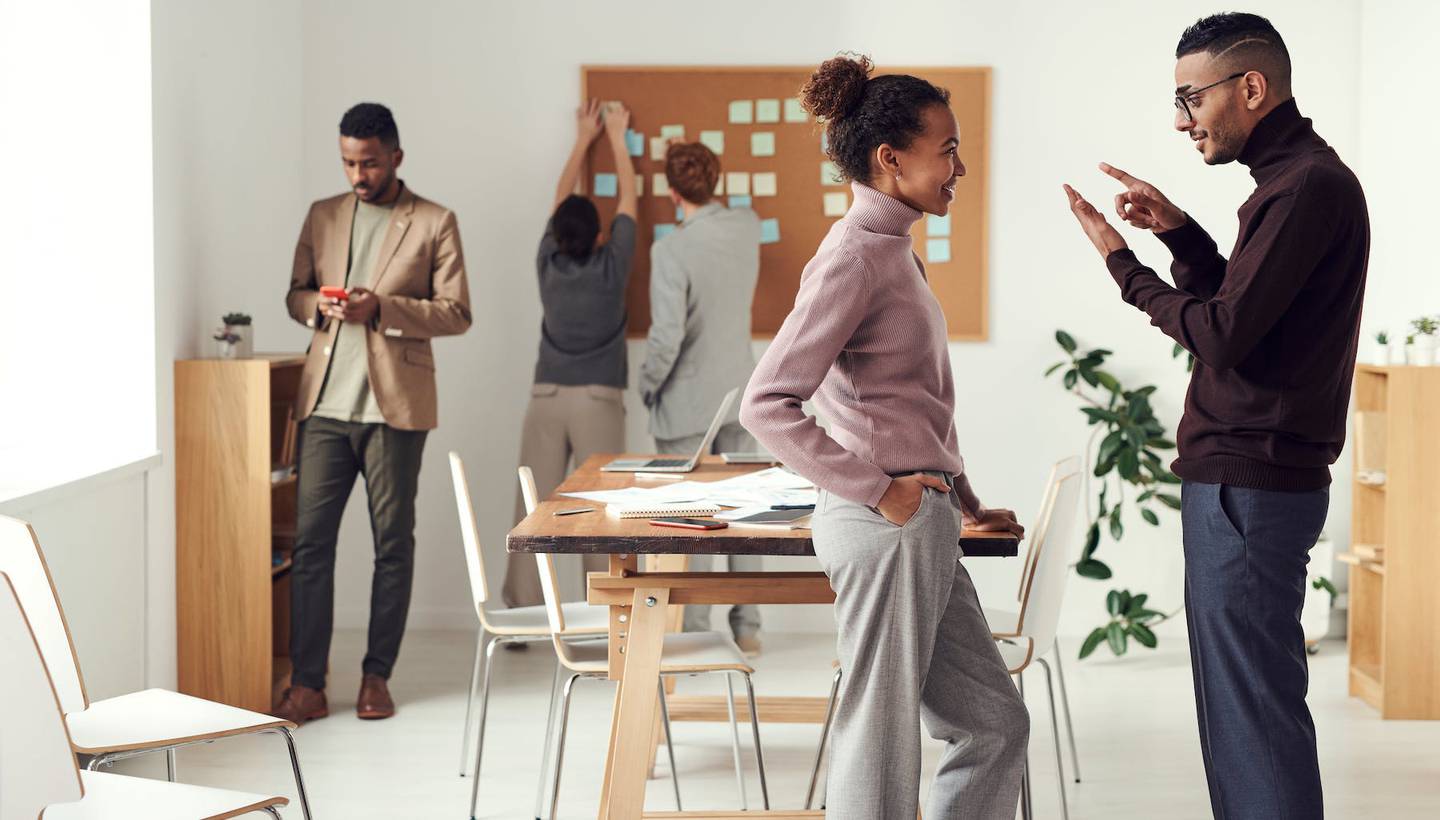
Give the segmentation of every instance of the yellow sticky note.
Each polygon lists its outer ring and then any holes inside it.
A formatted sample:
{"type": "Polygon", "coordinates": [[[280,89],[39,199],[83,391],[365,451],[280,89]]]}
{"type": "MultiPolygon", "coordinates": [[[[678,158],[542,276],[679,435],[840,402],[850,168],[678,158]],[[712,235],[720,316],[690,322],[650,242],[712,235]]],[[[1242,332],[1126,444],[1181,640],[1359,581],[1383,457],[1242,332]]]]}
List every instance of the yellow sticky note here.
{"type": "Polygon", "coordinates": [[[635,174],[636,196],[644,196],[645,179],[644,174],[635,174]]]}
{"type": "Polygon", "coordinates": [[[684,140],[685,136],[685,126],[682,124],[673,124],[669,125],[662,125],[660,129],[660,136],[666,140],[673,138],[684,140]]]}
{"type": "Polygon", "coordinates": [[[699,142],[707,147],[717,155],[724,155],[724,135],[723,131],[715,130],[706,130],[699,133],[699,142]]]}
{"type": "Polygon", "coordinates": [[[724,194],[724,185],[725,181],[723,175],[716,179],[718,180],[713,192],[714,196],[720,196],[724,194]]]}
{"type": "Polygon", "coordinates": [[[755,123],[778,123],[780,120],[780,101],[777,99],[761,99],[755,101],[755,123]]]}
{"type": "Polygon", "coordinates": [[[652,176],[652,187],[653,195],[659,197],[664,196],[668,196],[669,192],[668,181],[664,173],[654,173],[652,176]]]}
{"type": "Polygon", "coordinates": [[[657,161],[664,161],[667,149],[667,139],[657,136],[650,138],[650,159],[657,161]]]}
{"type": "Polygon", "coordinates": [[[848,209],[848,198],[846,193],[842,192],[829,192],[823,194],[823,211],[825,216],[830,217],[839,217],[844,215],[848,209]]]}
{"type": "Polygon", "coordinates": [[[823,161],[821,164],[821,184],[826,186],[843,185],[840,175],[839,167],[832,161],[823,161]]]}
{"type": "Polygon", "coordinates": [[[773,132],[755,132],[751,134],[751,152],[752,156],[761,157],[769,157],[775,155],[775,136],[773,132]]]}
{"type": "Polygon", "coordinates": [[[752,100],[736,100],[729,103],[729,122],[733,124],[748,124],[754,122],[754,106],[752,100]]]}
{"type": "Polygon", "coordinates": [[[745,195],[750,193],[750,175],[745,172],[727,172],[725,175],[725,183],[726,189],[730,195],[745,195]]]}
{"type": "Polygon", "coordinates": [[[784,121],[788,123],[802,123],[810,121],[808,115],[798,98],[788,98],[784,100],[784,121]]]}
{"type": "Polygon", "coordinates": [[[773,172],[759,172],[752,175],[752,194],[756,197],[768,197],[775,196],[777,191],[777,175],[773,172]]]}

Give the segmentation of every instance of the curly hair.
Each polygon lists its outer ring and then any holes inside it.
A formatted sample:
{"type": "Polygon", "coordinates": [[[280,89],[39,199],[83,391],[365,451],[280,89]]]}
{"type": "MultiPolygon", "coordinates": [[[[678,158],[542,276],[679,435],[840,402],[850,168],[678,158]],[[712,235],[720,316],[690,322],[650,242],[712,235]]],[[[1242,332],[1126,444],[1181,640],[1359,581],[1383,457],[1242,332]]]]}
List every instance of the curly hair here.
{"type": "Polygon", "coordinates": [[[399,148],[398,129],[390,109],[382,104],[362,102],[347,110],[340,121],[339,130],[341,136],[359,139],[378,138],[383,145],[392,150],[399,148]]]}
{"type": "Polygon", "coordinates": [[[866,182],[871,178],[871,159],[877,147],[885,143],[903,151],[924,131],[923,111],[933,105],[949,106],[949,92],[923,79],[908,75],[882,75],[870,78],[874,63],[865,55],[841,54],[822,63],[799,91],[803,107],[825,124],[829,156],[846,180],[866,182]]]}
{"type": "Polygon", "coordinates": [[[679,143],[668,146],[665,159],[665,174],[668,185],[686,201],[696,205],[703,205],[711,200],[721,173],[720,160],[711,149],[700,143],[679,143]]]}

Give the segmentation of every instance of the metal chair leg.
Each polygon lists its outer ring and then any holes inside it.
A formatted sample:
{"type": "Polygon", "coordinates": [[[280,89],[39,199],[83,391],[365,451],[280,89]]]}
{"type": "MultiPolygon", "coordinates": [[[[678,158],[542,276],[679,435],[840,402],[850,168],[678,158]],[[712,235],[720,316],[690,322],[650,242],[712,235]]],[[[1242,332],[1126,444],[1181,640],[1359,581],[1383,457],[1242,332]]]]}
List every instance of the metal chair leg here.
{"type": "Polygon", "coordinates": [[[737,787],[740,796],[741,810],[748,810],[748,798],[744,780],[739,741],[738,726],[734,704],[734,690],[731,675],[727,672],[725,676],[727,691],[727,712],[730,724],[732,737],[732,751],[737,787]]]}
{"type": "Polygon", "coordinates": [[[166,751],[166,765],[167,781],[173,783],[177,782],[177,752],[175,748],[171,748],[166,751]]]}
{"type": "Polygon", "coordinates": [[[1081,783],[1081,774],[1078,759],[1077,743],[1072,721],[1072,711],[1069,703],[1065,676],[1061,660],[1063,653],[1057,640],[1054,644],[1053,651],[1055,662],[1055,670],[1059,685],[1070,749],[1075,783],[1081,783]]]}
{"type": "Polygon", "coordinates": [[[292,731],[286,727],[278,730],[286,741],[303,816],[305,820],[312,820],[311,810],[297,754],[292,731]]]}
{"type": "Polygon", "coordinates": [[[480,626],[477,630],[477,637],[471,678],[467,692],[466,710],[462,738],[462,744],[459,767],[459,777],[466,777],[466,764],[469,757],[470,735],[472,722],[473,706],[479,681],[481,659],[485,630],[480,626]]]}
{"type": "Polygon", "coordinates": [[[1065,788],[1061,746],[1056,709],[1056,701],[1052,676],[1049,665],[1045,660],[1037,658],[1036,661],[1045,673],[1050,710],[1055,756],[1057,767],[1057,783],[1059,787],[1062,820],[1068,820],[1068,802],[1065,788]]]}
{"type": "Polygon", "coordinates": [[[658,682],[659,698],[659,703],[664,731],[673,787],[675,795],[677,813],[682,811],[680,789],[678,778],[678,770],[676,765],[673,747],[673,743],[664,683],[663,678],[658,682]]]}
{"type": "Polygon", "coordinates": [[[472,771],[472,790],[470,808],[470,816],[474,818],[478,795],[481,764],[483,753],[486,722],[488,711],[488,697],[493,667],[494,652],[497,645],[503,642],[502,637],[496,636],[487,643],[485,651],[485,659],[480,698],[480,705],[476,738],[474,765],[472,771]]]}
{"type": "MultiPolygon", "coordinates": [[[[1028,747],[1027,743],[1022,779],[1021,808],[1023,820],[1033,820],[1033,811],[1031,789],[1031,774],[1028,747]]],[[[1012,673],[1023,702],[1025,697],[1025,689],[1023,675],[1023,671],[1012,673]]]]}
{"type": "Polygon", "coordinates": [[[817,782],[836,705],[836,700],[843,670],[837,668],[833,678],[824,721],[811,777],[807,791],[804,807],[807,811],[811,809],[814,792],[817,782]]]}
{"type": "Polygon", "coordinates": [[[557,816],[558,797],[563,765],[563,758],[568,720],[569,707],[574,683],[582,676],[577,674],[570,676],[564,685],[560,711],[554,765],[554,770],[550,809],[550,820],[556,820],[557,816]]]}
{"type": "Polygon", "coordinates": [[[746,687],[751,716],[754,750],[756,755],[762,793],[762,805],[765,810],[770,810],[767,780],[759,729],[758,710],[751,676],[747,673],[742,672],[746,687]]]}
{"type": "MultiPolygon", "coordinates": [[[[549,704],[547,710],[547,719],[541,765],[537,785],[536,803],[534,817],[538,820],[543,817],[544,801],[544,788],[551,753],[557,702],[564,668],[557,656],[555,672],[553,678],[549,704]]],[[[472,820],[474,819],[472,807],[472,820]]]]}
{"type": "Polygon", "coordinates": [[[261,810],[277,820],[283,820],[283,819],[278,809],[274,807],[266,807],[261,810]]]}

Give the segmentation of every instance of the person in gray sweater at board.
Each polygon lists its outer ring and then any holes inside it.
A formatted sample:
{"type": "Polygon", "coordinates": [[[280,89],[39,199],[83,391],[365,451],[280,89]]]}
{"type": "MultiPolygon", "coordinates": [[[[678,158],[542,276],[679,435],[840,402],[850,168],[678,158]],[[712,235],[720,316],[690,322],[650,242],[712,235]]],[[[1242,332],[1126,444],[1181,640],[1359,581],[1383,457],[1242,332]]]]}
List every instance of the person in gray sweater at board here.
{"type": "MultiPolygon", "coordinates": [[[[721,173],[720,159],[707,147],[698,143],[674,143],[666,150],[665,173],[671,199],[684,216],[676,230],[652,243],[650,279],[651,322],[638,387],[650,415],[650,431],[661,454],[694,454],[726,393],[747,383],[755,365],[751,345],[751,308],[759,270],[760,222],[749,208],[726,208],[712,197],[721,173]]],[[[729,613],[730,627],[739,647],[751,656],[760,652],[758,606],[734,606],[729,613]]],[[[752,451],[757,445],[738,421],[738,408],[734,408],[715,438],[712,452],[752,451]]],[[[709,630],[710,607],[688,605],[684,617],[685,631],[709,630]]],[[[761,571],[760,556],[729,556],[730,571],[761,571]]],[[[712,556],[690,556],[692,572],[710,568],[712,556]]]]}

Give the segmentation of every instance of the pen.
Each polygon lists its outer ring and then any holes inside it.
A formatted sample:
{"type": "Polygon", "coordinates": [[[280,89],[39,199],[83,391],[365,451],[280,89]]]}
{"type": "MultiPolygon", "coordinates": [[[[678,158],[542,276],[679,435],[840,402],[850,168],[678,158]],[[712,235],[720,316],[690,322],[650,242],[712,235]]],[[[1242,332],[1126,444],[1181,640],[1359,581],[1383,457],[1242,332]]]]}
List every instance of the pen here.
{"type": "Polygon", "coordinates": [[[553,515],[556,516],[563,516],[591,512],[596,511],[592,506],[587,508],[574,508],[556,511],[553,515]]]}
{"type": "Polygon", "coordinates": [[[815,504],[780,504],[778,505],[773,505],[769,508],[772,510],[793,510],[814,509],[815,504]]]}

